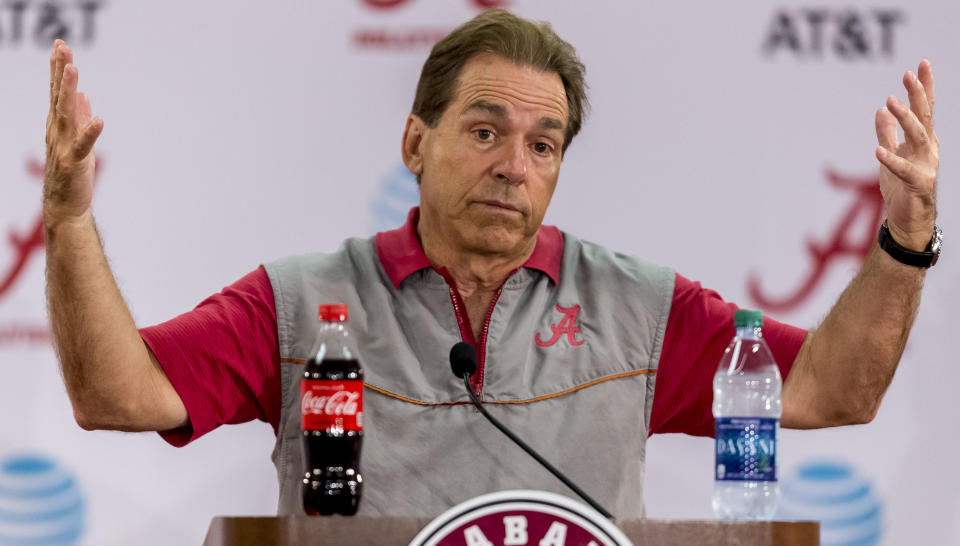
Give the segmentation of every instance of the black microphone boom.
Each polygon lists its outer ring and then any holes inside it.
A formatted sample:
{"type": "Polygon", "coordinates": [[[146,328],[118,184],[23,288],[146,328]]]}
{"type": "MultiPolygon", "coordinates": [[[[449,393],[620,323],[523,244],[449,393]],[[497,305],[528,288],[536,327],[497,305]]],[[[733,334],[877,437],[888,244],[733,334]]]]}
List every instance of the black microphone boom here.
{"type": "Polygon", "coordinates": [[[452,370],[455,375],[462,378],[466,389],[474,406],[496,427],[584,500],[596,510],[608,519],[613,519],[612,515],[558,470],[524,442],[516,436],[501,423],[487,412],[477,398],[470,383],[470,378],[477,368],[476,355],[474,348],[468,343],[461,341],[454,345],[450,352],[450,361],[452,370]]]}

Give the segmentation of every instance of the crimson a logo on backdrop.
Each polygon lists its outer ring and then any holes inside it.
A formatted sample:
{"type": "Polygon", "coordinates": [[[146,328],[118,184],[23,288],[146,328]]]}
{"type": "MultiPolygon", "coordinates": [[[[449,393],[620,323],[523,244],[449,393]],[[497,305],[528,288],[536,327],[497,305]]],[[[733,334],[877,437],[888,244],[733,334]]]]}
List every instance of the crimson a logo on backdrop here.
{"type": "MultiPolygon", "coordinates": [[[[38,211],[28,229],[7,228],[7,240],[10,252],[5,258],[0,253],[0,304],[12,292],[24,275],[27,265],[44,249],[44,233],[41,213],[38,211]]],[[[0,324],[0,346],[16,343],[49,343],[51,333],[45,324],[40,325],[17,321],[17,322],[0,324]]],[[[42,184],[45,168],[44,163],[34,158],[28,158],[25,165],[28,177],[42,184]]],[[[96,177],[102,172],[102,159],[98,156],[96,167],[96,177]]]]}
{"type": "Polygon", "coordinates": [[[96,19],[103,6],[102,0],[78,0],[74,2],[67,2],[16,0],[8,0],[0,5],[0,47],[10,45],[18,45],[31,39],[39,47],[49,49],[56,38],[64,39],[70,43],[89,44],[96,38],[96,19]]]}
{"type": "MultiPolygon", "coordinates": [[[[431,47],[450,32],[454,26],[442,27],[405,24],[401,27],[395,23],[388,26],[370,27],[360,27],[355,29],[352,35],[352,44],[359,49],[406,51],[427,48],[431,47]]],[[[380,13],[391,12],[400,12],[399,8],[406,7],[416,3],[416,0],[359,0],[361,4],[370,9],[380,13]]],[[[511,0],[460,0],[470,7],[477,11],[494,8],[507,8],[511,0]]]]}
{"type": "MultiPolygon", "coordinates": [[[[20,277],[31,256],[41,249],[44,244],[44,237],[42,219],[38,214],[30,229],[25,232],[19,232],[14,228],[8,229],[7,237],[12,253],[10,263],[0,270],[0,301],[10,292],[16,282],[20,277]]],[[[36,180],[42,182],[44,175],[44,164],[30,157],[25,164],[28,174],[36,180]]]]}
{"type": "Polygon", "coordinates": [[[773,14],[763,46],[764,52],[769,55],[787,51],[800,58],[821,58],[831,55],[843,60],[867,60],[893,57],[895,45],[895,31],[906,19],[902,11],[894,8],[882,8],[867,10],[826,8],[780,9],[773,14]]]}
{"type": "Polygon", "coordinates": [[[800,285],[784,296],[772,296],[763,289],[757,273],[750,273],[747,282],[748,295],[757,306],[767,311],[784,313],[796,310],[807,301],[821,284],[830,265],[846,258],[854,258],[862,262],[875,244],[882,219],[884,205],[877,176],[854,177],[841,174],[828,168],[825,173],[828,183],[834,188],[852,194],[852,200],[835,225],[832,232],[826,241],[806,240],[806,252],[810,261],[810,269],[800,285]]]}

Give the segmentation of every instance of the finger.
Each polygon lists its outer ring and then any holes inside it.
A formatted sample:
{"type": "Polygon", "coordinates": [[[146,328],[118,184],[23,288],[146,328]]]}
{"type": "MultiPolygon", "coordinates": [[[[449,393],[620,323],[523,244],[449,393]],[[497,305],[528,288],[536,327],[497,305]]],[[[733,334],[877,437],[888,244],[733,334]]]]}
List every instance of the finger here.
{"type": "Polygon", "coordinates": [[[918,79],[916,75],[908,71],[903,78],[903,82],[904,86],[907,91],[910,108],[924,127],[928,134],[933,132],[933,120],[932,115],[923,85],[918,79]]]}
{"type": "Polygon", "coordinates": [[[56,76],[57,54],[59,47],[64,43],[61,39],[57,39],[54,43],[49,61],[50,73],[50,112],[52,113],[55,107],[56,95],[54,91],[56,84],[56,76]]]}
{"type": "Polygon", "coordinates": [[[66,64],[63,69],[63,74],[60,86],[56,110],[56,116],[58,125],[61,129],[68,130],[75,128],[74,117],[76,105],[76,91],[78,76],[77,68],[71,64],[66,64]]]}
{"type": "Polygon", "coordinates": [[[63,71],[65,66],[72,63],[72,53],[67,45],[61,39],[59,47],[55,49],[55,62],[52,94],[54,102],[53,107],[56,108],[56,102],[59,101],[60,93],[60,88],[62,84],[63,71]]]}
{"type": "Polygon", "coordinates": [[[927,100],[929,105],[929,109],[932,115],[934,111],[934,82],[932,68],[930,61],[925,59],[920,64],[918,68],[918,78],[923,86],[927,100]]]}
{"type": "Polygon", "coordinates": [[[86,93],[78,92],[76,96],[75,116],[77,126],[82,126],[89,122],[92,117],[92,109],[90,101],[86,93]]]}
{"type": "Polygon", "coordinates": [[[929,137],[926,130],[912,110],[911,110],[901,101],[895,97],[891,96],[887,100],[887,107],[891,113],[895,116],[903,130],[907,144],[916,149],[920,149],[929,146],[929,137]]]}
{"type": "Polygon", "coordinates": [[[915,168],[911,162],[901,157],[881,146],[878,146],[875,151],[876,158],[895,175],[908,184],[913,185],[917,185],[915,181],[917,177],[915,168]]]}
{"type": "Polygon", "coordinates": [[[877,111],[875,119],[877,138],[879,145],[888,150],[895,153],[898,145],[897,121],[887,108],[882,108],[877,111]]]}
{"type": "Polygon", "coordinates": [[[74,143],[71,151],[75,160],[79,161],[85,158],[92,150],[96,141],[103,129],[103,121],[98,117],[92,119],[87,123],[83,127],[74,143]]]}

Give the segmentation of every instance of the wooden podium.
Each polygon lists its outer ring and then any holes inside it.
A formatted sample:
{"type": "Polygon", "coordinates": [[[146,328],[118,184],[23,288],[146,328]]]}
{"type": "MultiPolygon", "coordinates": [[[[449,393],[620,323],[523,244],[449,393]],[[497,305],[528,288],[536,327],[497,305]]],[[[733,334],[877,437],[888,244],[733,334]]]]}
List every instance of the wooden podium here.
{"type": "MultiPolygon", "coordinates": [[[[327,517],[288,516],[284,517],[216,517],[212,520],[203,546],[336,545],[406,546],[431,519],[352,517],[333,516],[327,517]]],[[[820,544],[819,521],[728,522],[716,520],[624,520],[615,523],[636,546],[671,545],[816,546],[820,544]]]]}

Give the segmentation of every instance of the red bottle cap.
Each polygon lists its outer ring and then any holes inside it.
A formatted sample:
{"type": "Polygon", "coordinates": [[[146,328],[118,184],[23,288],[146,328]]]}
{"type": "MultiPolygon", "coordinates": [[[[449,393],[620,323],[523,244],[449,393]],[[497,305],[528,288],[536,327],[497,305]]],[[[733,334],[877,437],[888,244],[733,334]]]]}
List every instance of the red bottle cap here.
{"type": "Polygon", "coordinates": [[[336,304],[320,304],[318,312],[318,319],[321,321],[336,321],[345,322],[348,318],[348,306],[345,304],[338,303],[336,304]]]}

